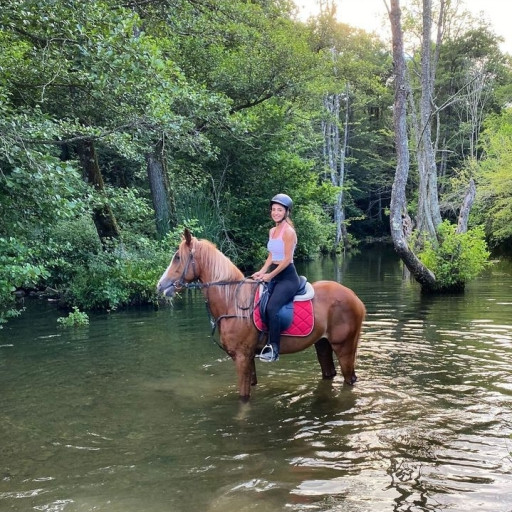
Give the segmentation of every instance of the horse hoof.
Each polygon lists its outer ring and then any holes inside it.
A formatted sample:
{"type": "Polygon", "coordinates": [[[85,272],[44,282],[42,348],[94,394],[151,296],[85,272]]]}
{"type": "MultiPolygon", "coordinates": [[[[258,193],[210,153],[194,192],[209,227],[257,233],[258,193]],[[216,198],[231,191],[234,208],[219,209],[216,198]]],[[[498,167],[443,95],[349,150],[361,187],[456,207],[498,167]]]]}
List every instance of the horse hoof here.
{"type": "Polygon", "coordinates": [[[345,381],[348,385],[353,386],[357,380],[357,377],[355,373],[354,373],[348,381],[347,380],[345,381]]]}

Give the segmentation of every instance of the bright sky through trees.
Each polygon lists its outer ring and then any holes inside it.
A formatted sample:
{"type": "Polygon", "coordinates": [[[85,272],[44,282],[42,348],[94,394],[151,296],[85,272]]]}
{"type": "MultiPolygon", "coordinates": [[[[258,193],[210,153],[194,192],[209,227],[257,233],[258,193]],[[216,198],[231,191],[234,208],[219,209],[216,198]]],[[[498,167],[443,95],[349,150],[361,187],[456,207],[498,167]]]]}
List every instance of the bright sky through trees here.
{"type": "MultiPolygon", "coordinates": [[[[390,35],[390,27],[384,0],[336,0],[338,19],[343,22],[363,29],[369,32],[375,31],[387,39],[390,35]]],[[[462,6],[477,16],[481,14],[489,21],[497,34],[505,38],[505,42],[501,46],[502,50],[512,54],[512,35],[509,22],[512,18],[512,2],[508,0],[460,0],[462,6]]],[[[309,15],[318,13],[319,0],[294,0],[301,12],[301,18],[305,18],[309,15]]],[[[402,0],[404,6],[408,0],[402,0]]]]}

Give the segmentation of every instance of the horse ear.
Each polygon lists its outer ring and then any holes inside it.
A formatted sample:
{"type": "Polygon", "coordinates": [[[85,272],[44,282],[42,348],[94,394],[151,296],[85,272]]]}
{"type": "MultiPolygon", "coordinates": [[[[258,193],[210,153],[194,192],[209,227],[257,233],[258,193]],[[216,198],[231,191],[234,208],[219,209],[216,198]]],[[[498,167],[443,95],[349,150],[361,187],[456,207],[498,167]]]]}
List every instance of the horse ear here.
{"type": "Polygon", "coordinates": [[[186,244],[190,246],[192,240],[192,236],[191,233],[188,228],[185,228],[184,231],[184,236],[186,243],[186,244]]]}

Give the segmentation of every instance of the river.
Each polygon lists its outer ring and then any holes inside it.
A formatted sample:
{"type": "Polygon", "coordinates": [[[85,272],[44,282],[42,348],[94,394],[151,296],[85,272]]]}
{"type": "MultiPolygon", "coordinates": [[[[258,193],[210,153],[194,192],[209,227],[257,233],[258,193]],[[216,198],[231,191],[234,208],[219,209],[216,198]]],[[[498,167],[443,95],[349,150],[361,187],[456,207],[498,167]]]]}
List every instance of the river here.
{"type": "Polygon", "coordinates": [[[403,278],[401,265],[392,250],[376,246],[338,260],[325,259],[302,265],[299,270],[311,280],[334,279],[353,289],[367,305],[367,314],[358,357],[358,383],[350,389],[338,377],[332,382],[322,382],[314,350],[282,357],[276,364],[257,363],[259,382],[247,407],[238,404],[234,365],[214,343],[201,294],[195,289],[168,306],[90,315],[89,327],[60,329],[56,319],[64,314],[52,304],[36,300],[27,301],[25,314],[8,322],[0,332],[0,511],[201,512],[293,512],[512,511],[512,263],[496,262],[483,276],[468,285],[465,294],[423,298],[416,283],[403,278]]]}

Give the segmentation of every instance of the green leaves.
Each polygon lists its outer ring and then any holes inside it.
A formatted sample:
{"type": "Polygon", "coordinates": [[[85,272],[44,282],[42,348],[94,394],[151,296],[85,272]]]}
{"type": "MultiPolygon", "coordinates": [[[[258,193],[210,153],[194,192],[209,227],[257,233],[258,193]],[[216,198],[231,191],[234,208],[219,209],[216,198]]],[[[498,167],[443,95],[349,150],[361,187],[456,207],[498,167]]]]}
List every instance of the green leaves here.
{"type": "Polygon", "coordinates": [[[484,136],[484,157],[479,166],[477,178],[479,184],[477,198],[478,217],[485,225],[487,233],[493,245],[506,242],[512,240],[512,112],[509,108],[499,116],[494,116],[487,121],[484,136]]]}
{"type": "Polygon", "coordinates": [[[424,265],[428,267],[435,275],[437,289],[446,291],[462,289],[468,281],[477,277],[489,264],[488,259],[490,254],[487,248],[483,228],[479,227],[470,229],[465,233],[456,233],[457,226],[446,220],[438,226],[438,247],[427,239],[423,250],[418,256],[424,265]]]}
{"type": "Polygon", "coordinates": [[[85,312],[81,312],[78,307],[75,306],[71,312],[69,313],[67,317],[61,317],[57,319],[57,323],[62,327],[67,328],[74,327],[87,326],[89,323],[89,317],[85,312]]]}
{"type": "MultiPolygon", "coordinates": [[[[332,210],[337,189],[324,180],[322,120],[326,117],[321,99],[327,94],[350,94],[344,195],[348,221],[365,216],[373,218],[375,234],[383,231],[382,211],[388,204],[394,164],[390,117],[391,89],[386,82],[392,71],[387,49],[374,37],[337,22],[334,17],[314,20],[306,25],[291,18],[289,2],[248,2],[244,0],[120,2],[109,0],[18,0],[4,3],[0,15],[0,237],[11,237],[24,247],[24,259],[9,262],[9,271],[4,276],[6,298],[20,282],[43,285],[48,281],[82,307],[117,307],[134,301],[152,300],[156,264],[170,256],[156,240],[155,216],[147,172],[147,157],[161,147],[162,182],[168,181],[169,206],[177,223],[195,223],[195,232],[212,239],[244,267],[261,260],[268,228],[268,198],[278,192],[288,192],[298,204],[293,216],[300,234],[297,254],[305,258],[333,248],[332,210]],[[113,260],[102,253],[91,217],[92,207],[102,204],[110,207],[121,229],[121,246],[112,246],[113,260]],[[101,196],[83,180],[84,153],[78,154],[77,148],[92,141],[105,188],[101,196]]],[[[494,228],[505,227],[506,194],[492,197],[494,228]]],[[[173,231],[166,240],[173,246],[177,235],[173,231]]]]}
{"type": "Polygon", "coordinates": [[[14,290],[21,287],[31,288],[49,276],[48,270],[41,264],[35,264],[32,260],[29,248],[21,241],[13,237],[0,237],[0,325],[7,318],[16,315],[14,290]]]}

